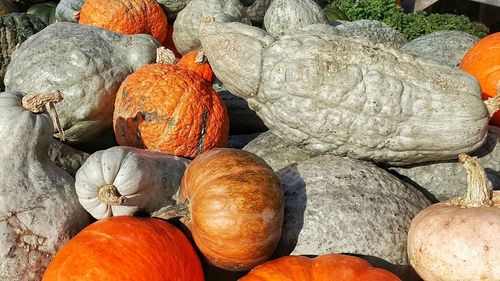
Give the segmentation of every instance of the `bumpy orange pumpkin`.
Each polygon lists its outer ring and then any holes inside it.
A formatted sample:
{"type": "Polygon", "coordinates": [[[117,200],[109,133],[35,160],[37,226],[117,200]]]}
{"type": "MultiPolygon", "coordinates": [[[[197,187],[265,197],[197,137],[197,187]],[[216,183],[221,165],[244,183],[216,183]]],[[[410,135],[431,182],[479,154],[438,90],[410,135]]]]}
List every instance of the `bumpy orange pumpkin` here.
{"type": "Polygon", "coordinates": [[[105,280],[110,281],[168,281],[172,280],[195,281],[203,281],[204,279],[201,263],[194,249],[182,232],[170,224],[159,219],[130,217],[111,217],[94,223],[84,229],[61,248],[49,265],[42,281],[68,281],[72,280],[85,281],[105,280]]]}
{"type": "Polygon", "coordinates": [[[360,258],[346,255],[336,254],[327,254],[312,259],[300,256],[288,256],[267,262],[253,269],[250,273],[238,281],[338,281],[401,281],[397,276],[385,270],[372,267],[369,263],[360,258]]]}
{"type": "Polygon", "coordinates": [[[214,76],[213,72],[202,51],[191,51],[183,56],[176,64],[178,66],[182,68],[191,70],[199,74],[208,81],[213,82],[214,80],[214,76]]]}
{"type": "Polygon", "coordinates": [[[119,89],[115,100],[114,123],[114,130],[117,141],[120,145],[144,148],[184,157],[193,158],[205,151],[217,147],[223,147],[227,144],[229,129],[229,117],[224,104],[212,87],[211,83],[202,78],[198,73],[174,65],[158,63],[143,66],[135,72],[128,76],[119,89]]]}
{"type": "Polygon", "coordinates": [[[79,23],[85,25],[97,26],[112,31],[125,34],[137,34],[142,33],[149,34],[158,40],[161,44],[165,44],[167,40],[168,21],[166,16],[160,5],[154,0],[86,0],[80,12],[79,19],[79,23]]]}
{"type": "MultiPolygon", "coordinates": [[[[500,32],[497,32],[486,37],[478,41],[465,55],[460,65],[461,69],[465,70],[474,76],[480,83],[483,94],[483,99],[487,99],[496,96],[499,90],[500,76],[500,32]]],[[[500,125],[500,113],[496,113],[491,121],[494,125],[500,125]]]]}
{"type": "Polygon", "coordinates": [[[182,221],[189,229],[197,246],[210,263],[227,270],[238,271],[250,269],[270,258],[280,239],[284,212],[284,198],[283,191],[278,178],[273,171],[261,158],[247,151],[225,148],[211,150],[197,157],[187,168],[181,183],[178,205],[161,209],[152,215],[163,218],[182,217],[182,221]]]}

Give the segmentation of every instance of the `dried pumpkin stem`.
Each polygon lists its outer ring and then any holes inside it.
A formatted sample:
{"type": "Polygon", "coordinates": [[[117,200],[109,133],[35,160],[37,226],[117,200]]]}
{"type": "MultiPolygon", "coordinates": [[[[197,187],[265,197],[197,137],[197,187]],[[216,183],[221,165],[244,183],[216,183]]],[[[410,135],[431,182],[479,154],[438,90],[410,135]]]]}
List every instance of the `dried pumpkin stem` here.
{"type": "Polygon", "coordinates": [[[164,207],[159,210],[152,213],[150,217],[154,217],[167,220],[169,219],[183,217],[190,219],[190,216],[189,203],[181,203],[176,205],[164,207]]]}
{"type": "Polygon", "coordinates": [[[156,49],[156,51],[157,55],[156,60],[157,63],[164,64],[175,64],[177,60],[176,56],[175,56],[174,52],[162,46],[156,49]]]}
{"type": "Polygon", "coordinates": [[[65,135],[60,123],[59,117],[54,104],[63,100],[63,96],[61,92],[57,90],[51,92],[47,93],[32,93],[25,95],[22,99],[22,104],[25,109],[30,111],[35,114],[44,113],[46,110],[46,104],[48,104],[50,109],[51,113],[50,115],[54,126],[59,133],[61,141],[65,141],[65,135]]]}
{"type": "Polygon", "coordinates": [[[500,95],[498,95],[496,96],[488,99],[483,102],[485,103],[490,117],[492,117],[499,109],[500,111],[500,95]]]}
{"type": "Polygon", "coordinates": [[[112,206],[119,206],[124,204],[126,200],[126,197],[121,195],[115,186],[111,184],[107,184],[100,187],[98,193],[98,197],[101,202],[107,205],[112,206]]]}
{"type": "Polygon", "coordinates": [[[491,198],[491,191],[488,186],[484,169],[481,167],[476,158],[465,154],[459,154],[459,160],[462,166],[466,170],[467,174],[467,188],[466,195],[457,202],[461,207],[469,208],[489,206],[493,205],[491,198]]]}

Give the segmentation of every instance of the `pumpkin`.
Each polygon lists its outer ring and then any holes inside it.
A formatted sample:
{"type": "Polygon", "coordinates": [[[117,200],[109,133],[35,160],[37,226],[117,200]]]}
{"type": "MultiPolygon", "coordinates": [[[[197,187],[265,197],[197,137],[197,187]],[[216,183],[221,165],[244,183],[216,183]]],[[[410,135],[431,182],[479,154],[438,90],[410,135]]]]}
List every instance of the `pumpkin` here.
{"type": "MultiPolygon", "coordinates": [[[[500,68],[497,66],[500,65],[500,32],[497,32],[484,37],[468,50],[460,64],[460,68],[473,75],[480,83],[483,95],[483,99],[496,96],[500,88],[499,84],[500,78],[500,68]]],[[[500,126],[500,116],[497,112],[492,119],[492,124],[500,126]]]]}
{"type": "Polygon", "coordinates": [[[221,22],[232,22],[239,21],[250,24],[250,20],[245,15],[242,4],[237,0],[191,0],[183,10],[179,12],[173,26],[173,33],[172,37],[176,48],[181,54],[185,54],[191,51],[199,50],[200,46],[199,35],[198,35],[201,19],[205,16],[211,16],[215,17],[215,20],[221,22]]]}
{"type": "Polygon", "coordinates": [[[398,277],[388,271],[381,269],[372,267],[369,263],[360,258],[341,254],[326,254],[313,258],[309,258],[301,256],[289,256],[270,261],[256,267],[249,274],[238,280],[240,281],[280,281],[284,280],[291,281],[401,281],[398,277]]]}
{"type": "Polygon", "coordinates": [[[11,13],[17,12],[18,10],[15,4],[10,0],[0,0],[0,16],[3,15],[11,13]]]}
{"type": "Polygon", "coordinates": [[[65,22],[59,22],[51,25],[30,38],[22,44],[13,56],[6,73],[4,81],[7,89],[18,89],[22,91],[51,91],[56,89],[61,90],[65,99],[60,103],[56,105],[62,126],[66,133],[66,140],[71,143],[78,143],[87,142],[112,127],[112,117],[116,92],[127,75],[140,67],[155,60],[158,43],[151,36],[143,34],[126,36],[108,31],[100,28],[65,22]]]}
{"type": "Polygon", "coordinates": [[[60,249],[50,264],[43,277],[43,281],[54,281],[73,280],[88,281],[92,280],[123,281],[162,281],[171,280],[194,281],[204,281],[203,273],[200,261],[189,241],[182,232],[169,223],[157,219],[149,218],[123,217],[112,217],[94,223],[84,229],[60,249]]]}
{"type": "Polygon", "coordinates": [[[480,88],[476,80],[465,72],[412,56],[362,38],[347,38],[320,31],[311,32],[305,31],[283,36],[277,40],[258,28],[236,23],[219,23],[214,21],[202,23],[200,34],[203,49],[215,74],[233,94],[245,99],[272,132],[289,142],[317,153],[328,153],[395,165],[401,165],[454,158],[460,153],[474,151],[486,141],[489,115],[486,105],[482,102],[480,88]]]}
{"type": "Polygon", "coordinates": [[[173,197],[177,192],[183,175],[189,160],[161,153],[130,147],[113,147],[106,150],[98,151],[91,155],[78,171],[75,178],[75,188],[81,204],[94,218],[101,219],[112,216],[132,215],[139,211],[144,211],[148,213],[155,211],[166,205],[175,204],[173,197]]]}
{"type": "MultiPolygon", "coordinates": [[[[441,161],[409,166],[410,167],[390,167],[389,171],[403,179],[408,180],[417,185],[435,202],[448,200],[452,198],[461,196],[466,192],[467,182],[466,177],[460,164],[455,161],[441,161]]],[[[492,185],[494,189],[500,189],[500,151],[500,128],[493,126],[489,126],[489,131],[487,140],[485,144],[471,155],[476,157],[481,166],[485,168],[487,179],[492,185]]]]}
{"type": "Polygon", "coordinates": [[[149,149],[183,157],[193,158],[203,152],[216,147],[223,147],[227,143],[229,126],[228,121],[227,110],[210,83],[197,73],[168,63],[147,64],[127,77],[118,91],[113,120],[116,139],[120,145],[130,146],[149,149]]]}
{"type": "Polygon", "coordinates": [[[149,34],[159,41],[162,45],[166,42],[167,36],[168,20],[160,5],[154,0],[110,0],[106,1],[98,0],[86,0],[80,11],[79,23],[85,25],[97,26],[115,32],[129,35],[142,33],[149,34]]]}
{"type": "Polygon", "coordinates": [[[82,165],[90,155],[87,153],[74,148],[56,139],[52,138],[50,142],[48,153],[50,158],[56,165],[64,170],[69,174],[74,177],[77,171],[82,165]]]}
{"type": "Polygon", "coordinates": [[[257,116],[255,112],[249,108],[248,104],[245,100],[230,93],[226,88],[220,81],[216,80],[213,87],[221,98],[223,102],[227,108],[229,116],[230,129],[229,133],[230,135],[245,134],[251,134],[259,132],[263,132],[267,130],[262,120],[257,116]]]}
{"type": "Polygon", "coordinates": [[[224,148],[210,150],[202,154],[190,163],[182,180],[179,193],[178,205],[163,208],[152,215],[163,218],[182,217],[182,221],[189,229],[197,246],[208,261],[215,266],[232,271],[238,271],[250,269],[270,258],[280,238],[283,218],[284,197],[279,180],[270,167],[260,158],[246,151],[224,148]]]}
{"type": "Polygon", "coordinates": [[[285,34],[307,26],[313,24],[319,24],[317,23],[325,24],[327,23],[327,19],[323,11],[319,5],[312,0],[297,0],[293,1],[285,0],[273,0],[265,14],[263,21],[263,27],[269,34],[275,37],[284,35],[285,34]]]}
{"type": "Polygon", "coordinates": [[[12,13],[6,15],[0,16],[0,38],[2,38],[2,44],[0,44],[0,92],[4,87],[4,78],[7,67],[11,60],[11,56],[21,43],[34,34],[46,27],[46,25],[42,20],[35,16],[22,13],[12,13]]]}
{"type": "Polygon", "coordinates": [[[60,22],[73,22],[77,23],[79,19],[79,16],[81,8],[85,2],[85,0],[61,0],[57,5],[55,15],[57,21],[60,22]]]}
{"type": "Polygon", "coordinates": [[[257,23],[261,23],[263,20],[266,12],[272,1],[273,0],[240,0],[244,7],[244,10],[247,16],[253,21],[257,23]]]}
{"type": "Polygon", "coordinates": [[[56,2],[45,2],[47,3],[42,3],[31,6],[27,11],[27,14],[32,14],[37,16],[47,25],[51,24],[55,22],[56,22],[56,16],[55,16],[57,4],[56,2]]]}
{"type": "Polygon", "coordinates": [[[437,31],[430,34],[419,37],[406,44],[401,47],[401,50],[412,54],[422,58],[427,58],[451,67],[458,68],[461,61],[466,53],[479,39],[479,38],[468,33],[460,31],[437,31]]]}
{"type": "Polygon", "coordinates": [[[182,68],[190,70],[199,74],[207,81],[214,82],[215,76],[214,78],[213,72],[204,55],[202,51],[193,51],[184,55],[181,59],[177,61],[176,65],[182,68]]]}
{"type": "Polygon", "coordinates": [[[2,141],[0,160],[3,166],[0,170],[0,245],[0,280],[20,281],[29,280],[40,280],[47,265],[59,247],[89,223],[89,216],[79,204],[73,188],[74,182],[72,177],[54,164],[49,158],[48,152],[53,130],[51,118],[45,110],[45,104],[59,101],[61,97],[58,93],[26,95],[20,92],[8,91],[0,94],[0,120],[2,127],[0,134],[2,141]]]}
{"type": "Polygon", "coordinates": [[[500,241],[497,236],[500,231],[500,192],[496,191],[492,192],[486,181],[485,172],[476,159],[462,153],[459,157],[460,162],[467,173],[467,191],[463,197],[457,197],[450,200],[432,205],[421,212],[413,219],[408,235],[408,253],[411,264],[422,278],[427,281],[453,281],[500,280],[500,241]]]}

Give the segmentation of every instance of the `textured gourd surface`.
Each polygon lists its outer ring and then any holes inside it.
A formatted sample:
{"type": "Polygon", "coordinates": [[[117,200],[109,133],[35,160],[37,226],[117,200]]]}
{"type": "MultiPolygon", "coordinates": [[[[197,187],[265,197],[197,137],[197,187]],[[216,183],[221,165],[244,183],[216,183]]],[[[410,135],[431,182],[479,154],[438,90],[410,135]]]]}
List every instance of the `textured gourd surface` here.
{"type": "Polygon", "coordinates": [[[372,267],[371,264],[360,258],[341,254],[324,254],[313,259],[302,256],[288,256],[267,262],[257,267],[239,281],[277,281],[281,280],[292,281],[401,281],[398,277],[384,270],[372,267]]]}
{"type": "MultiPolygon", "coordinates": [[[[467,178],[463,168],[456,160],[455,161],[435,163],[424,164],[411,167],[393,167],[389,169],[394,171],[412,181],[427,191],[431,196],[440,201],[447,200],[465,194],[467,186],[467,178]]],[[[471,155],[478,157],[478,161],[485,170],[487,178],[490,182],[493,189],[500,189],[500,147],[499,143],[500,133],[500,128],[492,126],[490,126],[487,141],[483,146],[471,155]]]]}
{"type": "Polygon", "coordinates": [[[17,46],[29,37],[46,27],[46,24],[39,18],[33,15],[28,15],[24,13],[12,13],[4,16],[0,16],[0,91],[5,87],[3,81],[7,66],[10,62],[12,53],[16,50],[17,46]]]}
{"type": "Polygon", "coordinates": [[[5,77],[6,89],[16,89],[28,92],[42,92],[54,90],[61,90],[65,99],[56,105],[62,126],[66,134],[66,139],[70,142],[86,142],[112,126],[112,118],[115,95],[122,81],[132,72],[141,66],[155,61],[158,42],[146,34],[126,36],[95,27],[84,26],[73,23],[62,22],[53,24],[30,38],[22,44],[13,56],[5,77]]]}
{"type": "Polygon", "coordinates": [[[176,48],[182,55],[200,48],[199,34],[199,27],[203,17],[206,16],[213,16],[217,22],[241,22],[250,24],[250,20],[246,16],[244,12],[243,7],[239,0],[191,0],[183,10],[179,12],[173,26],[173,32],[172,37],[176,48]]]}
{"type": "Polygon", "coordinates": [[[382,22],[377,21],[373,20],[360,20],[356,21],[350,22],[345,22],[342,24],[336,26],[339,35],[343,36],[348,37],[360,36],[369,38],[372,41],[376,43],[380,43],[392,46],[395,48],[398,48],[407,43],[407,41],[402,33],[382,22]]]}
{"type": "Polygon", "coordinates": [[[464,32],[458,31],[439,31],[419,37],[401,47],[401,50],[415,55],[419,57],[433,60],[437,62],[448,66],[457,68],[462,60],[465,54],[479,39],[479,38],[464,32]]]}
{"type": "Polygon", "coordinates": [[[297,0],[293,1],[285,0],[273,0],[267,10],[264,17],[263,22],[264,29],[272,36],[280,36],[312,24],[327,23],[327,20],[322,9],[317,3],[312,0],[297,0]]]}
{"type": "Polygon", "coordinates": [[[259,23],[263,21],[266,12],[272,1],[273,0],[239,0],[244,4],[245,8],[244,9],[247,15],[251,20],[259,23]]]}
{"type": "Polygon", "coordinates": [[[166,43],[167,37],[168,20],[160,5],[154,0],[109,0],[105,1],[99,0],[86,0],[80,11],[79,23],[84,25],[97,26],[112,31],[128,35],[137,34],[148,34],[152,36],[162,44],[166,43]]]}
{"type": "Polygon", "coordinates": [[[49,143],[52,137],[53,128],[51,119],[47,113],[35,114],[21,108],[22,92],[5,92],[0,94],[0,119],[2,126],[0,133],[3,140],[0,149],[0,160],[3,166],[0,172],[0,280],[40,280],[48,263],[59,248],[74,235],[89,223],[89,216],[79,204],[74,189],[74,181],[72,177],[54,164],[48,157],[49,143]]]}
{"type": "Polygon", "coordinates": [[[52,138],[50,142],[49,149],[49,156],[52,161],[59,167],[66,171],[69,175],[75,176],[76,172],[82,165],[90,155],[87,153],[74,148],[56,139],[52,138]]]}
{"type": "Polygon", "coordinates": [[[181,11],[191,0],[157,0],[157,1],[168,15],[173,14],[175,14],[181,11]]]}
{"type": "Polygon", "coordinates": [[[481,90],[476,80],[465,72],[412,56],[383,45],[372,43],[365,39],[354,39],[337,36],[318,30],[313,33],[301,32],[283,36],[276,41],[260,29],[236,23],[222,23],[213,22],[203,24],[200,34],[203,48],[216,75],[233,94],[245,98],[270,130],[283,139],[319,153],[329,152],[339,155],[399,165],[454,158],[460,153],[473,151],[482,145],[487,135],[488,112],[481,98],[481,90]]]}
{"type": "Polygon", "coordinates": [[[285,216],[283,226],[283,234],[276,254],[285,255],[291,253],[297,255],[318,255],[328,253],[347,253],[367,255],[380,258],[391,263],[402,265],[407,265],[406,246],[406,236],[412,218],[420,211],[429,205],[428,200],[416,189],[402,182],[394,176],[370,163],[348,158],[327,155],[316,157],[282,169],[277,173],[284,189],[285,197],[285,216]]]}
{"type": "Polygon", "coordinates": [[[42,281],[59,281],[68,280],[91,281],[101,280],[114,281],[163,281],[167,280],[190,281],[204,281],[202,266],[195,250],[190,242],[181,231],[169,223],[158,219],[122,216],[109,218],[94,223],[83,230],[61,249],[49,266],[42,281]]]}
{"type": "Polygon", "coordinates": [[[198,74],[178,67],[174,65],[162,64],[150,64],[141,68],[126,78],[118,92],[115,105],[114,120],[115,135],[118,143],[122,145],[144,148],[190,158],[194,158],[201,153],[215,147],[224,147],[227,142],[229,126],[229,120],[225,106],[210,84],[198,74]]]}
{"type": "Polygon", "coordinates": [[[76,13],[80,11],[82,6],[85,2],[85,0],[61,0],[58,4],[56,8],[56,12],[55,16],[57,21],[60,22],[78,22],[78,17],[77,19],[76,13]]]}
{"type": "Polygon", "coordinates": [[[132,215],[140,209],[149,213],[166,206],[175,204],[173,197],[177,192],[183,175],[189,160],[166,154],[130,147],[122,147],[118,146],[93,153],[78,171],[75,178],[75,188],[81,204],[94,218],[101,219],[112,216],[132,215]],[[105,185],[114,185],[121,196],[126,196],[124,205],[111,206],[99,200],[99,189],[105,185]]]}

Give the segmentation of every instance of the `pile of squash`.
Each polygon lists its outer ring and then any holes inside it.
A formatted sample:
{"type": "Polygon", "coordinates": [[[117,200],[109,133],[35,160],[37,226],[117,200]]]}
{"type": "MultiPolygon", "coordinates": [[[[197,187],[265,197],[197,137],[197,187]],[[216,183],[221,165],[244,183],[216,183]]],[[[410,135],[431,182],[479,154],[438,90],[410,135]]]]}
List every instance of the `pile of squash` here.
{"type": "Polygon", "coordinates": [[[62,0],[58,2],[0,0],[0,134],[2,138],[0,180],[0,280],[62,280],[305,281],[455,281],[500,280],[500,191],[500,127],[500,97],[500,32],[481,39],[458,31],[441,31],[407,42],[399,32],[378,21],[327,21],[324,10],[314,0],[62,0]]]}

